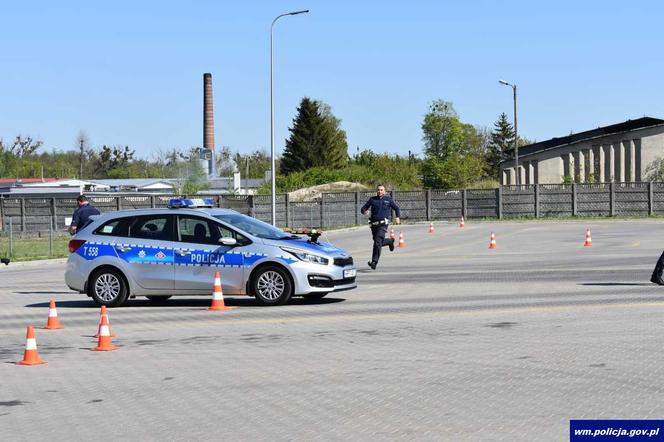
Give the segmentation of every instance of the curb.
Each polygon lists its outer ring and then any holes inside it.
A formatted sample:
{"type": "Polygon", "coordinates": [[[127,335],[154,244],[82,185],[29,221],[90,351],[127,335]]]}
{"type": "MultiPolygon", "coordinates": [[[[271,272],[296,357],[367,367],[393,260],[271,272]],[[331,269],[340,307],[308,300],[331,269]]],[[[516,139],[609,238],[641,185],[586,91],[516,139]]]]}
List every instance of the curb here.
{"type": "Polygon", "coordinates": [[[59,258],[55,259],[34,260],[30,261],[11,261],[8,266],[3,266],[5,265],[0,266],[0,272],[4,269],[10,269],[14,267],[33,267],[45,265],[52,265],[59,264],[67,262],[67,258],[59,258]]]}

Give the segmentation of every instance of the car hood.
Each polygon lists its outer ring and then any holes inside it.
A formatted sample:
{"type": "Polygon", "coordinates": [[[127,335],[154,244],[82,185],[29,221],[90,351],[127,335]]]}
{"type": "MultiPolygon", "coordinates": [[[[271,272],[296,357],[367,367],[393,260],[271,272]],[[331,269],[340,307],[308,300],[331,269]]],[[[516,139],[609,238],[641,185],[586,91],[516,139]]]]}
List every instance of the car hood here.
{"type": "Polygon", "coordinates": [[[265,239],[263,240],[265,244],[279,247],[288,247],[300,249],[314,253],[323,254],[335,257],[346,257],[351,255],[341,248],[336,247],[329,243],[314,244],[303,238],[299,239],[277,240],[271,240],[265,239]]]}

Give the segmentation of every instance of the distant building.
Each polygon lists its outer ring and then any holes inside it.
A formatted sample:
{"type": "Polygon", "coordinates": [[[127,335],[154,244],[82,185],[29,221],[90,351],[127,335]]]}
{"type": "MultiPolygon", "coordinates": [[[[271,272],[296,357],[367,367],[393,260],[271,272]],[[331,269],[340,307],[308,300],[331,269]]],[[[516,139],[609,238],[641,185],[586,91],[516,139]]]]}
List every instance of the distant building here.
{"type": "Polygon", "coordinates": [[[105,190],[115,192],[142,192],[165,193],[172,193],[174,179],[158,178],[136,179],[133,178],[129,179],[95,179],[94,183],[98,184],[106,188],[97,190],[105,190]]]}
{"type": "MultiPolygon", "coordinates": [[[[637,182],[646,180],[648,171],[654,161],[664,156],[664,120],[648,117],[644,117],[559,138],[555,138],[525,146],[519,148],[519,184],[557,184],[567,181],[579,183],[637,182]]],[[[516,173],[513,159],[501,162],[502,185],[516,185],[516,173]]]]}

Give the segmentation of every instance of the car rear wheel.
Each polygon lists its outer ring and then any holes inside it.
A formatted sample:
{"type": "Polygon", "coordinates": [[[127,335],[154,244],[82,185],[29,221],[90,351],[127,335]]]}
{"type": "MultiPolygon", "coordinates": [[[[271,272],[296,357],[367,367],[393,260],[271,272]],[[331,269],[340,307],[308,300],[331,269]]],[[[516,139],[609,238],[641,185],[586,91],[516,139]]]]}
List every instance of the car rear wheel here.
{"type": "Polygon", "coordinates": [[[89,295],[94,299],[97,304],[112,307],[120,306],[127,300],[128,294],[128,287],[123,276],[118,270],[107,268],[95,272],[92,276],[88,285],[89,295]]]}
{"type": "Polygon", "coordinates": [[[275,266],[267,266],[259,269],[254,276],[251,283],[252,292],[258,302],[264,305],[281,305],[287,302],[291,297],[293,293],[293,287],[289,275],[282,268],[275,266]]]}
{"type": "Polygon", "coordinates": [[[146,296],[147,299],[153,302],[158,303],[167,301],[170,297],[171,299],[171,295],[149,295],[151,296],[146,296]]]}

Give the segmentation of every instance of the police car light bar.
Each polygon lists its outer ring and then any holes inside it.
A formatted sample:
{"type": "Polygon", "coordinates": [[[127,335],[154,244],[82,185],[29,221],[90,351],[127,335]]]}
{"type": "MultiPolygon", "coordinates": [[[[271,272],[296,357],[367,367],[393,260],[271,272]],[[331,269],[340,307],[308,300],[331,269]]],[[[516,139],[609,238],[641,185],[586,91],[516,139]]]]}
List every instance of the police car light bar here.
{"type": "Polygon", "coordinates": [[[210,208],[215,206],[214,202],[212,198],[170,198],[168,206],[170,208],[195,208],[210,207],[210,208]]]}

